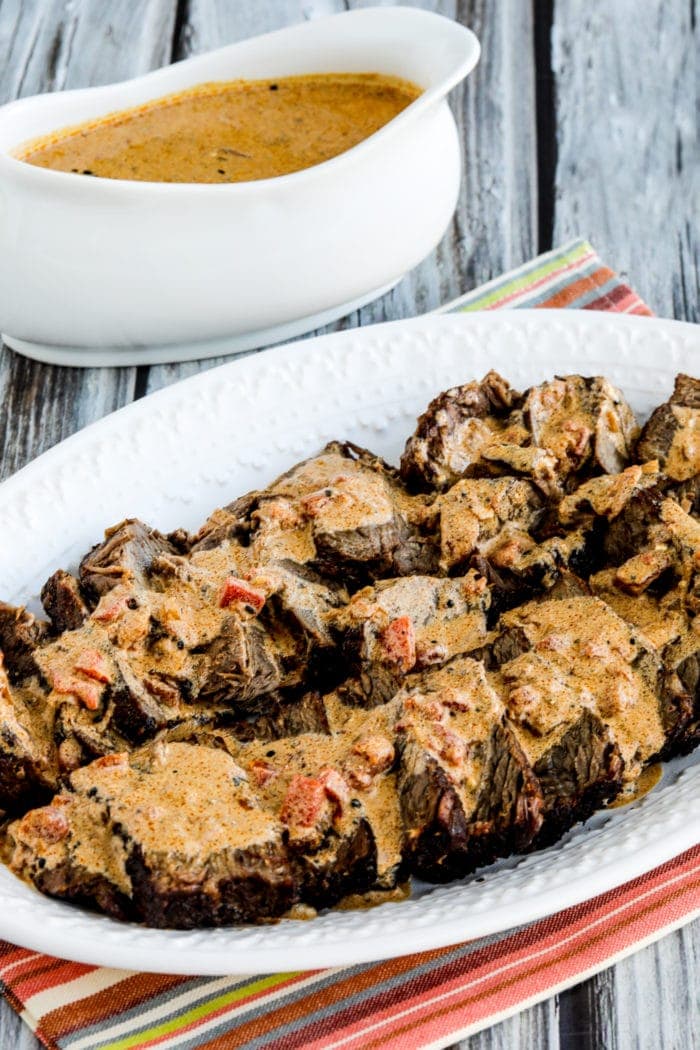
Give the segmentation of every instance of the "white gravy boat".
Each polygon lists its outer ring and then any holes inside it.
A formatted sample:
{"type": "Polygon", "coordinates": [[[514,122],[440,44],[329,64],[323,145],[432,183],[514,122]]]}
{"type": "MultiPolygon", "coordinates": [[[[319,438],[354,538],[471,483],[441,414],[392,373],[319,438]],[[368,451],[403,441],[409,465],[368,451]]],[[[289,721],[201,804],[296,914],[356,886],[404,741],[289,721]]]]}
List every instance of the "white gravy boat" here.
{"type": "Polygon", "coordinates": [[[292,337],[334,320],[384,293],[437,245],[456,206],[461,167],[457,132],[445,95],[475,67],[480,53],[476,36],[454,21],[420,10],[393,7],[363,9],[318,19],[228,46],[115,85],[34,96],[0,107],[0,323],[9,346],[38,360],[70,365],[137,364],[182,360],[231,353],[292,337]],[[289,76],[318,72],[377,72],[406,78],[425,89],[419,98],[382,129],[347,152],[311,168],[278,178],[232,184],[165,184],[83,177],[28,165],[12,156],[20,144],[33,138],[208,81],[289,76]]]}

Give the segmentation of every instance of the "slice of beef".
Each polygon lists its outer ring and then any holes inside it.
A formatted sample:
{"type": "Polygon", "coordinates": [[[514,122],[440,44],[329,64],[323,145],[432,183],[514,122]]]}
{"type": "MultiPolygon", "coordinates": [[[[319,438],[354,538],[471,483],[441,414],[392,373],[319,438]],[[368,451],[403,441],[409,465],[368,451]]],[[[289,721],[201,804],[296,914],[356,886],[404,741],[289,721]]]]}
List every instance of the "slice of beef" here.
{"type": "Polygon", "coordinates": [[[111,708],[110,726],[132,745],[136,745],[149,739],[162,729],[180,722],[185,716],[179,690],[153,675],[140,675],[124,656],[116,656],[118,673],[109,690],[109,700],[111,708]]]}
{"type": "Polygon", "coordinates": [[[212,549],[229,540],[246,545],[251,529],[251,515],[257,507],[263,493],[255,490],[235,500],[223,508],[216,509],[192,538],[189,547],[190,552],[212,549]]]}
{"type": "Polygon", "coordinates": [[[700,664],[700,637],[694,625],[700,608],[700,575],[697,570],[696,553],[700,546],[697,522],[672,501],[668,500],[661,504],[656,526],[650,526],[650,545],[618,566],[604,570],[590,578],[593,591],[643,634],[661,655],[666,672],[665,689],[662,696],[667,707],[667,742],[664,752],[666,756],[690,750],[700,739],[700,692],[697,669],[700,664]],[[676,709],[690,707],[689,723],[675,728],[678,721],[676,709]]]}
{"type": "Polygon", "coordinates": [[[615,577],[617,584],[630,593],[638,594],[651,589],[661,594],[682,579],[689,594],[693,589],[693,583],[698,571],[697,552],[700,547],[700,523],[655,485],[628,503],[628,512],[621,515],[613,525],[620,525],[615,531],[611,528],[606,539],[606,547],[612,550],[614,557],[610,559],[616,568],[615,577]],[[624,529],[624,518],[636,543],[630,543],[624,529]]]}
{"type": "Polygon", "coordinates": [[[81,592],[79,584],[75,577],[66,571],[58,569],[43,586],[41,593],[41,600],[44,608],[51,622],[53,631],[57,633],[80,628],[90,613],[81,592]]]}
{"type": "Polygon", "coordinates": [[[24,607],[16,607],[0,601],[0,650],[4,655],[4,665],[11,682],[17,683],[37,673],[38,668],[34,658],[34,653],[47,640],[49,633],[49,625],[44,621],[39,620],[24,607]]]}
{"type": "Polygon", "coordinates": [[[469,565],[472,556],[479,555],[493,561],[497,566],[501,559],[508,557],[513,547],[523,540],[527,543],[530,532],[538,526],[544,514],[543,498],[535,486],[528,481],[517,478],[462,479],[436,500],[435,508],[439,515],[441,567],[445,572],[453,572],[469,565]]]}
{"type": "MultiPolygon", "coordinates": [[[[266,694],[264,701],[264,712],[245,720],[233,720],[222,711],[214,718],[216,729],[229,733],[239,742],[267,742],[308,733],[327,734],[329,727],[325,704],[321,694],[302,685],[266,694]]],[[[210,728],[204,728],[203,737],[212,732],[210,728]]]]}
{"type": "Polygon", "coordinates": [[[618,474],[605,474],[588,480],[562,499],[557,512],[559,521],[566,526],[571,526],[594,515],[611,522],[623,514],[639,495],[656,486],[660,480],[654,464],[631,465],[618,474]]]}
{"type": "Polygon", "coordinates": [[[619,565],[638,553],[650,544],[650,528],[659,522],[661,505],[666,497],[663,486],[657,483],[647,487],[641,487],[632,495],[621,512],[609,523],[604,540],[604,554],[611,565],[619,565]]]}
{"type": "Polygon", "coordinates": [[[0,809],[15,812],[44,801],[56,787],[58,778],[58,760],[53,738],[53,708],[35,681],[22,686],[11,686],[3,666],[2,653],[0,653],[0,809]]]}
{"type": "Polygon", "coordinates": [[[398,785],[406,839],[406,862],[411,872],[430,881],[444,882],[529,844],[541,828],[542,793],[512,729],[497,694],[488,683],[482,663],[459,657],[440,669],[427,672],[408,682],[400,697],[398,731],[399,761],[398,785]]]}
{"type": "Polygon", "coordinates": [[[496,442],[523,444],[528,432],[515,420],[508,426],[510,414],[522,403],[522,397],[498,373],[491,371],[480,382],[474,381],[446,391],[435,398],[418,420],[415,432],[408,440],[401,461],[401,477],[418,491],[444,490],[475,468],[489,445],[496,442]]]}
{"type": "Polygon", "coordinates": [[[91,904],[103,911],[139,920],[155,927],[188,928],[260,921],[281,915],[295,900],[296,891],[288,856],[282,840],[283,826],[260,807],[242,771],[225,752],[181,743],[164,744],[158,754],[116,755],[104,757],[71,775],[69,790],[44,809],[32,811],[10,827],[11,868],[49,894],[91,904]]]}
{"type": "Polygon", "coordinates": [[[546,750],[534,766],[534,772],[544,796],[544,819],[542,828],[529,845],[533,849],[543,848],[556,841],[576,823],[587,819],[594,812],[617,795],[622,787],[623,761],[618,747],[605,723],[589,710],[583,710],[578,719],[570,725],[556,743],[546,750]]]}
{"type": "Polygon", "coordinates": [[[18,875],[36,886],[42,893],[99,911],[118,919],[134,920],[138,917],[131,894],[131,884],[125,870],[126,851],[122,839],[114,832],[105,803],[95,798],[62,793],[54,796],[50,804],[29,811],[7,828],[6,841],[10,868],[18,875]]]}
{"type": "Polygon", "coordinates": [[[372,454],[351,444],[330,443],[319,457],[302,465],[301,469],[281,483],[283,492],[290,494],[298,488],[297,499],[310,526],[315,550],[314,563],[323,575],[347,581],[350,586],[358,586],[378,578],[431,570],[436,564],[435,548],[421,533],[420,525],[425,515],[425,502],[410,498],[404,491],[394,471],[372,454]]]}
{"type": "Polygon", "coordinates": [[[287,828],[287,839],[300,873],[302,900],[315,906],[328,906],[331,897],[374,889],[388,890],[395,887],[401,875],[404,837],[396,787],[394,728],[397,706],[394,702],[368,711],[344,704],[336,694],[323,700],[327,719],[324,732],[243,744],[230,739],[224,744],[250,777],[263,804],[280,818],[287,828]]]}
{"type": "Polygon", "coordinates": [[[556,457],[563,478],[584,471],[589,474],[601,472],[613,474],[622,470],[629,461],[638,430],[634,414],[621,392],[601,376],[587,377],[571,375],[557,378],[532,388],[526,393],[524,407],[525,420],[531,433],[532,444],[548,451],[556,457]]]}
{"type": "MultiPolygon", "coordinates": [[[[277,641],[290,638],[279,629],[277,639],[257,621],[232,616],[225,619],[218,636],[202,655],[198,698],[206,703],[229,704],[241,712],[253,710],[257,699],[285,685],[293,685],[300,679],[300,653],[285,653],[277,641]],[[292,666],[290,672],[284,668],[287,662],[292,666]]],[[[297,649],[295,641],[292,648],[297,649]]]]}
{"type": "Polygon", "coordinates": [[[363,804],[358,800],[352,805],[352,795],[356,790],[344,768],[352,742],[348,734],[324,734],[312,733],[265,742],[239,743],[229,739],[225,745],[248,776],[262,806],[282,822],[300,900],[317,908],[330,907],[347,893],[368,891],[377,881],[377,844],[363,804]]]}
{"type": "Polygon", "coordinates": [[[677,404],[693,408],[700,409],[700,380],[686,374],[680,373],[675,377],[674,391],[669,400],[673,404],[677,404]]]}
{"type": "Polygon", "coordinates": [[[692,478],[674,487],[669,486],[668,494],[673,496],[686,512],[695,518],[700,518],[700,473],[692,478]]]}
{"type": "MultiPolygon", "coordinates": [[[[548,450],[532,445],[521,445],[506,441],[490,444],[483,449],[479,473],[485,476],[514,476],[529,479],[548,501],[557,501],[562,497],[563,483],[557,458],[548,450]]],[[[528,433],[523,426],[523,432],[528,433]]]]}
{"type": "Polygon", "coordinates": [[[340,642],[345,671],[350,678],[343,691],[346,697],[369,707],[391,700],[408,672],[444,663],[457,654],[471,651],[480,645],[486,637],[490,595],[485,579],[471,570],[463,578],[451,579],[419,576],[383,581],[357,592],[348,604],[331,618],[332,626],[340,642]]]}
{"type": "MultiPolygon", "coordinates": [[[[319,850],[297,849],[290,843],[290,849],[294,857],[295,875],[300,887],[299,894],[303,902],[319,910],[331,907],[350,894],[367,892],[377,885],[377,848],[371,826],[365,817],[353,813],[349,819],[328,831],[319,850]]],[[[381,888],[393,888],[393,883],[381,888]]]]}
{"type": "Polygon", "coordinates": [[[326,580],[312,566],[294,562],[288,558],[263,567],[250,581],[252,586],[259,587],[264,591],[278,616],[291,619],[298,629],[304,632],[311,643],[322,648],[330,647],[333,643],[328,626],[328,617],[348,600],[347,592],[340,582],[326,580]]]}
{"type": "Polygon", "coordinates": [[[657,760],[687,727],[689,710],[686,697],[669,695],[666,673],[658,653],[642,634],[598,598],[577,598],[529,604],[504,614],[498,639],[491,647],[506,705],[524,751],[545,789],[545,824],[537,843],[548,842],[619,790],[624,782],[635,781],[644,765],[657,760]]]}
{"type": "Polygon", "coordinates": [[[163,554],[179,554],[177,548],[164,536],[137,519],[128,519],[106,530],[104,542],[95,546],[82,560],[79,571],[80,587],[91,607],[95,607],[102,596],[117,585],[144,580],[154,558],[163,554]]]}
{"type": "Polygon", "coordinates": [[[491,622],[495,621],[501,613],[526,601],[553,596],[566,588],[571,576],[583,579],[599,565],[601,557],[601,527],[593,518],[577,523],[576,528],[566,528],[550,521],[539,530],[538,536],[532,537],[522,531],[507,533],[500,547],[491,552],[489,558],[477,554],[472,559],[472,565],[482,573],[488,581],[492,595],[491,622]]]}
{"type": "Polygon", "coordinates": [[[270,487],[236,508],[234,529],[229,511],[217,512],[218,518],[224,520],[207,527],[192,549],[195,554],[207,545],[233,538],[239,545],[238,556],[246,561],[252,573],[279,565],[308,565],[323,575],[353,588],[379,576],[406,574],[436,565],[436,551],[430,537],[420,529],[426,516],[426,500],[408,496],[395,470],[371,453],[350,443],[330,442],[320,454],[302,462],[273,482],[270,487]]]}
{"type": "Polygon", "coordinates": [[[118,730],[114,720],[114,712],[111,705],[99,712],[91,712],[73,702],[67,700],[57,705],[53,729],[53,737],[57,750],[59,771],[64,774],[88,764],[95,759],[112,753],[129,749],[131,745],[126,736],[118,730]]]}
{"type": "Polygon", "coordinates": [[[700,380],[680,373],[676,378],[674,391],[668,401],[655,409],[643,429],[636,447],[636,458],[641,462],[648,460],[657,460],[666,475],[678,482],[687,481],[700,473],[700,380]]]}

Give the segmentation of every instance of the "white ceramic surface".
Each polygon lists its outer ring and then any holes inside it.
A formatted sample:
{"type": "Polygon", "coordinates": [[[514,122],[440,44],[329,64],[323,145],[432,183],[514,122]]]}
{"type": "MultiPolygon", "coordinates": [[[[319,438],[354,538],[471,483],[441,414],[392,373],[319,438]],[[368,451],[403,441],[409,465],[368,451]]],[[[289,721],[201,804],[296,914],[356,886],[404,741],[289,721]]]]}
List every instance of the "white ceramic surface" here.
{"type": "MultiPolygon", "coordinates": [[[[699,372],[700,328],[683,323],[573,311],[515,311],[424,318],[345,332],[276,349],[201,374],[133,404],[61,443],[0,486],[0,595],[9,601],[35,600],[43,580],[58,566],[74,564],[109,524],[134,513],[162,529],[198,526],[212,508],[251,488],[259,487],[333,437],[351,439],[395,461],[416,417],[437,391],[497,368],[520,388],[559,372],[603,373],[622,387],[636,411],[643,415],[670,393],[675,371],[699,372]]],[[[575,904],[640,874],[700,841],[700,766],[693,757],[667,765],[662,784],[633,806],[601,813],[552,848],[525,858],[512,858],[475,877],[440,888],[417,886],[411,900],[361,912],[332,912],[309,922],[284,921],[272,926],[189,932],[148,930],[106,919],[41,896],[0,868],[0,935],[22,945],[78,960],[134,969],[199,974],[262,972],[340,965],[432,948],[499,931],[575,904]]]]}
{"type": "Polygon", "coordinates": [[[0,324],[10,343],[28,354],[74,364],[83,350],[109,352],[107,363],[134,363],[182,359],[184,343],[189,357],[220,353],[218,340],[230,336],[248,345],[290,336],[281,325],[310,330],[320,313],[338,317],[349,305],[394,283],[434,248],[454,212],[461,175],[457,130],[444,97],[478,62],[479,44],[472,33],[455,21],[418,9],[367,8],[317,19],[207,53],[117,85],[36,96],[0,108],[0,324]],[[426,89],[416,101],[380,131],[344,154],[307,170],[272,179],[226,185],[148,183],[81,177],[27,165],[11,155],[22,141],[206,81],[291,75],[326,71],[376,71],[408,78],[426,89]]]}

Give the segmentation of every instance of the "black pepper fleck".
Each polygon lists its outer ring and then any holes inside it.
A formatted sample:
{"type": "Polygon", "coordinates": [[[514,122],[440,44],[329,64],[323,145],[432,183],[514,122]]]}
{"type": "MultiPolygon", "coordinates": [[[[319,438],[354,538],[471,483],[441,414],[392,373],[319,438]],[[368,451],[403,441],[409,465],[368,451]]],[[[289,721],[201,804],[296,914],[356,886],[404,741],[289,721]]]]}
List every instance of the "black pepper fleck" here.
{"type": "Polygon", "coordinates": [[[360,800],[354,797],[351,801],[351,806],[354,808],[360,808],[362,804],[360,800]]]}
{"type": "Polygon", "coordinates": [[[278,89],[278,85],[276,84],[271,84],[269,89],[272,91],[277,91],[278,89]]]}
{"type": "Polygon", "coordinates": [[[274,749],[273,749],[266,751],[266,757],[274,757],[276,753],[274,749]]]}
{"type": "Polygon", "coordinates": [[[126,604],[129,609],[134,610],[139,608],[139,604],[136,598],[132,597],[127,600],[126,604]]]}

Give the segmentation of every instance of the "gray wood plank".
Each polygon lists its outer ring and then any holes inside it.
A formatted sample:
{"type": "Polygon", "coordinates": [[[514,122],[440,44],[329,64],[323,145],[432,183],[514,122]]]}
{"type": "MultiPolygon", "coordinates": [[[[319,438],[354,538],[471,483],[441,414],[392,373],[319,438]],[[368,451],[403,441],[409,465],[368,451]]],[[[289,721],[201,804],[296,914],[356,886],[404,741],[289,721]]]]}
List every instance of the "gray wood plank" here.
{"type": "Polygon", "coordinates": [[[614,1039],[617,1050],[652,1050],[655,1046],[678,1050],[692,1045],[698,1030],[698,948],[700,944],[697,928],[688,928],[673,934],[647,949],[625,960],[614,969],[615,996],[614,1039]]]}
{"type": "Polygon", "coordinates": [[[0,1047],[4,1050],[37,1050],[41,1045],[29,1028],[3,999],[0,1003],[0,1047]]]}
{"type": "MultiPolygon", "coordinates": [[[[555,244],[580,233],[590,238],[607,263],[624,274],[657,313],[697,321],[700,316],[700,236],[695,218],[700,200],[700,148],[698,140],[698,90],[700,83],[700,51],[694,2],[670,5],[660,0],[617,0],[613,5],[599,0],[554,0],[551,62],[557,106],[550,125],[556,129],[556,171],[545,173],[554,183],[552,224],[555,244]]],[[[561,1043],[563,1048],[639,1048],[692,1046],[697,1030],[698,997],[688,969],[700,952],[700,923],[696,923],[560,996],[561,1043]]]]}
{"type": "MultiPolygon", "coordinates": [[[[4,0],[0,9],[0,54],[8,57],[0,65],[0,102],[40,92],[103,83],[124,78],[163,64],[170,59],[176,8],[175,0],[118,0],[106,6],[86,0],[70,3],[53,0],[4,0]]],[[[0,478],[11,474],[34,456],[81,427],[133,399],[136,369],[79,370],[54,368],[27,361],[5,348],[0,351],[0,478]]]]}
{"type": "Polygon", "coordinates": [[[700,1021],[700,922],[694,922],[629,957],[560,999],[561,1048],[620,1050],[683,1050],[696,1045],[700,1021]],[[567,1010],[566,999],[573,994],[589,999],[587,1004],[580,1002],[578,1011],[567,1010]]]}
{"type": "Polygon", "coordinates": [[[695,1],[669,4],[663,0],[615,0],[561,0],[555,3],[551,59],[556,80],[557,161],[554,242],[581,234],[588,236],[610,265],[626,274],[657,314],[696,321],[700,320],[700,228],[696,220],[700,194],[700,152],[698,102],[700,79],[700,38],[695,1]]]}
{"type": "Polygon", "coordinates": [[[540,1004],[519,1013],[508,1019],[458,1043],[453,1050],[520,1050],[560,1050],[557,998],[553,997],[540,1004]]]}

